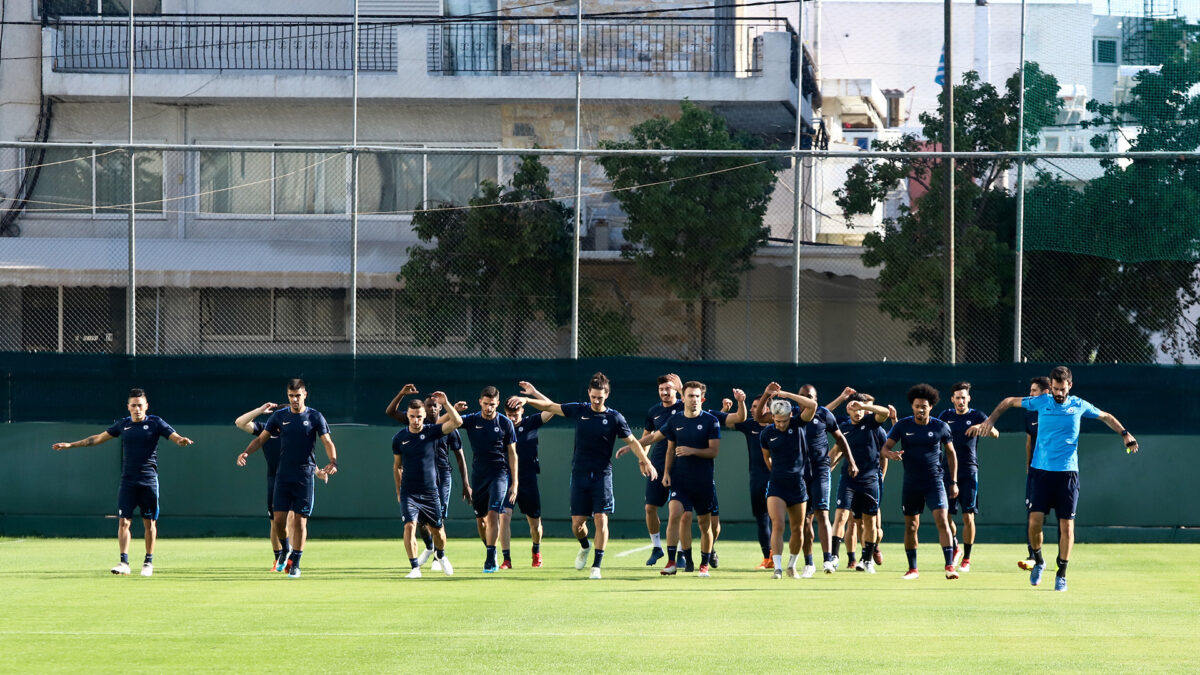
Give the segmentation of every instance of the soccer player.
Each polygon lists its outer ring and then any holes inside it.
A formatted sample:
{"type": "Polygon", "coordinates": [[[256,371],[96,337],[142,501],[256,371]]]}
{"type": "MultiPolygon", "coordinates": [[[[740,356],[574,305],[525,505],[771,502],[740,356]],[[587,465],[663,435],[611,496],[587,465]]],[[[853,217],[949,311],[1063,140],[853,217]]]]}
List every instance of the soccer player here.
{"type": "Polygon", "coordinates": [[[850,448],[840,478],[836,512],[833,527],[835,539],[842,536],[848,522],[852,531],[856,523],[849,523],[851,516],[862,524],[862,563],[854,569],[875,574],[874,550],[877,545],[877,525],[880,501],[879,494],[880,449],[886,442],[886,435],[881,426],[888,418],[888,408],[869,403],[867,395],[856,392],[848,396],[847,415],[839,419],[839,427],[850,448]]]}
{"type": "MultiPolygon", "coordinates": [[[[518,457],[518,476],[521,489],[515,505],[519,507],[529,523],[532,551],[532,567],[539,568],[543,565],[540,547],[543,531],[541,520],[541,503],[538,479],[540,468],[538,455],[539,429],[553,418],[553,414],[548,412],[538,412],[525,416],[523,407],[509,407],[506,401],[506,415],[516,427],[516,449],[518,457]]],[[[511,568],[510,548],[511,542],[511,521],[515,504],[508,504],[501,518],[501,547],[504,560],[500,568],[511,568]]],[[[546,399],[541,393],[535,391],[530,395],[540,399],[546,399]]]]}
{"type": "MultiPolygon", "coordinates": [[[[662,430],[668,418],[683,410],[683,403],[678,398],[683,385],[678,375],[671,373],[657,377],[657,393],[660,401],[646,412],[643,437],[638,441],[645,447],[651,443],[651,436],[657,437],[650,449],[649,456],[659,476],[664,475],[665,460],[668,442],[662,434],[653,433],[662,430]]],[[[664,555],[660,534],[661,524],[658,510],[669,502],[669,489],[659,480],[647,480],[645,491],[645,515],[647,528],[651,541],[652,551],[646,562],[646,566],[654,566],[664,555]]],[[[677,514],[670,514],[667,531],[672,527],[679,528],[680,524],[677,514]]],[[[668,540],[673,538],[668,534],[668,540]]]]}
{"type": "Polygon", "coordinates": [[[1033,484],[1029,531],[1035,563],[1030,573],[1030,584],[1039,585],[1045,566],[1042,554],[1044,519],[1052,508],[1058,517],[1059,537],[1055,591],[1067,591],[1066,571],[1074,541],[1074,522],[1078,497],[1078,437],[1081,418],[1098,419],[1123,437],[1127,453],[1138,451],[1138,443],[1132,434],[1112,415],[1099,409],[1079,397],[1070,395],[1072,374],[1068,367],[1058,366],[1051,371],[1049,391],[1038,396],[1005,398],[985,421],[968,431],[974,435],[980,436],[990,433],[995,422],[1003,412],[1012,407],[1019,407],[1038,412],[1038,434],[1030,471],[1033,484]]]}
{"type": "MultiPolygon", "coordinates": [[[[805,427],[808,475],[807,491],[809,498],[802,544],[805,564],[802,576],[810,578],[815,571],[813,562],[814,518],[817,522],[823,556],[823,569],[826,574],[833,573],[838,569],[840,538],[833,540],[831,545],[829,513],[831,477],[831,462],[829,444],[829,435],[833,435],[838,452],[847,456],[850,450],[833,414],[828,408],[819,406],[812,420],[805,427]]],[[[797,394],[817,402],[817,390],[812,384],[804,384],[797,394]]],[[[853,559],[853,548],[849,555],[853,559]]]]}
{"type": "MultiPolygon", "coordinates": [[[[970,572],[970,560],[976,532],[975,518],[978,508],[978,485],[977,436],[966,434],[969,428],[986,420],[986,416],[981,412],[970,407],[970,382],[962,381],[952,385],[952,406],[938,417],[950,427],[957,460],[957,475],[951,474],[943,463],[945,490],[950,493],[949,482],[957,481],[959,492],[957,496],[949,498],[949,520],[954,547],[954,565],[962,572],[970,572]],[[960,549],[953,517],[962,506],[962,545],[960,549]]],[[[993,428],[989,435],[994,438],[1000,434],[993,428]]]]}
{"type": "MultiPolygon", "coordinates": [[[[1032,511],[1032,473],[1031,469],[1033,454],[1033,450],[1036,445],[1038,426],[1038,414],[1036,410],[1025,409],[1024,414],[1024,423],[1026,435],[1026,470],[1027,478],[1026,482],[1025,503],[1027,511],[1027,518],[1031,517],[1032,511]]],[[[1045,376],[1031,378],[1029,396],[1036,397],[1048,392],[1050,387],[1050,379],[1045,376]]],[[[1027,521],[1027,558],[1018,562],[1018,567],[1025,571],[1031,571],[1036,563],[1034,559],[1032,540],[1029,535],[1030,529],[1027,521]]]]}
{"type": "Polygon", "coordinates": [[[499,391],[495,386],[487,386],[481,391],[479,399],[480,411],[463,417],[463,428],[470,442],[472,450],[472,501],[480,537],[485,546],[486,554],[483,573],[495,573],[498,569],[496,554],[496,545],[499,535],[500,514],[505,510],[506,505],[514,502],[519,492],[519,477],[514,470],[518,465],[515,427],[510,419],[498,413],[499,391]]]}
{"type": "MultiPolygon", "coordinates": [[[[269,530],[269,536],[274,554],[271,569],[275,569],[282,550],[281,540],[274,527],[273,495],[280,454],[280,444],[278,436],[272,436],[262,448],[267,466],[267,490],[266,495],[267,513],[270,525],[269,530]]],[[[235,426],[254,436],[260,435],[265,427],[265,423],[254,421],[256,417],[273,412],[278,406],[274,403],[268,402],[239,416],[235,421],[235,426]]]]}
{"type": "MultiPolygon", "coordinates": [[[[958,579],[958,574],[953,565],[953,550],[947,512],[948,503],[946,486],[943,482],[941,457],[943,448],[951,477],[957,473],[957,463],[950,429],[943,421],[931,417],[931,412],[938,400],[938,391],[931,386],[923,383],[910,388],[907,397],[912,407],[913,415],[900,420],[893,426],[881,454],[889,459],[903,461],[905,466],[902,493],[902,511],[905,518],[905,547],[908,560],[908,571],[902,578],[915,579],[919,577],[917,562],[918,532],[920,515],[926,506],[931,510],[937,528],[945,560],[945,574],[947,579],[958,579]],[[898,451],[892,449],[899,443],[902,448],[898,451]]],[[[949,484],[949,497],[958,496],[958,486],[953,479],[949,484]]]]}
{"type": "Polygon", "coordinates": [[[701,563],[697,572],[698,577],[709,577],[714,534],[712,528],[711,515],[716,503],[714,461],[719,452],[720,438],[720,423],[715,416],[701,409],[707,387],[699,381],[689,381],[683,385],[684,410],[669,417],[663,431],[668,441],[668,446],[662,484],[669,488],[671,501],[679,502],[684,512],[694,511],[697,515],[701,538],[701,563]]]}
{"type": "MultiPolygon", "coordinates": [[[[438,441],[458,428],[463,421],[454,406],[448,404],[445,393],[438,391],[429,397],[446,409],[448,418],[447,422],[426,424],[426,407],[420,399],[410,399],[406,413],[408,424],[393,436],[392,445],[394,456],[393,473],[404,526],[404,541],[411,568],[406,578],[421,578],[421,563],[418,558],[416,531],[423,526],[428,528],[434,541],[435,557],[445,575],[453,575],[453,567],[444,552],[446,543],[437,464],[438,441]]],[[[414,386],[411,393],[417,393],[414,386]]]]}
{"type": "Polygon", "coordinates": [[[331,476],[337,473],[337,453],[325,417],[316,410],[306,406],[307,392],[305,382],[299,378],[293,378],[285,384],[289,407],[276,410],[268,419],[262,431],[236,459],[237,466],[245,466],[248,457],[266,444],[273,435],[280,438],[280,458],[273,497],[274,523],[276,534],[280,539],[281,551],[275,571],[287,571],[289,578],[300,578],[300,562],[307,537],[307,520],[311,516],[314,502],[316,464],[314,449],[318,438],[322,444],[329,463],[323,469],[324,473],[331,476]],[[294,538],[291,543],[288,538],[289,530],[294,538]]]}
{"type": "MultiPolygon", "coordinates": [[[[744,390],[734,388],[733,393],[738,406],[737,412],[731,413],[726,411],[712,412],[725,428],[742,433],[746,440],[749,464],[749,493],[752,513],[755,519],[757,536],[764,560],[755,569],[773,569],[774,565],[770,551],[771,526],[766,499],[769,470],[764,460],[759,438],[763,426],[750,418],[744,390]]],[[[757,398],[749,407],[756,408],[758,404],[757,398]]]]}
{"type": "Polygon", "coordinates": [[[122,452],[122,470],[118,493],[118,539],[120,562],[109,571],[116,575],[130,575],[128,556],[131,540],[131,523],[135,510],[140,510],[144,527],[145,555],[141,575],[149,577],[153,574],[153,557],[156,540],[156,523],[159,513],[159,490],[157,466],[157,446],[160,438],[166,438],[181,447],[192,445],[192,440],[177,433],[167,422],[156,416],[147,414],[148,400],[143,389],[133,388],[128,392],[127,403],[128,417],[116,422],[104,431],[78,441],[53,443],[52,448],[57,451],[79,447],[91,447],[120,436],[122,452]]]}
{"type": "Polygon", "coordinates": [[[596,372],[588,384],[588,403],[560,403],[531,397],[537,390],[530,382],[519,382],[522,395],[511,397],[507,402],[512,407],[529,406],[542,412],[548,412],[576,420],[576,432],[570,490],[572,527],[581,547],[575,562],[576,570],[582,570],[586,564],[589,547],[587,521],[590,516],[596,525],[594,558],[590,579],[600,579],[603,556],[608,537],[608,516],[614,512],[612,481],[612,457],[614,444],[619,439],[630,445],[637,458],[642,475],[654,479],[658,474],[622,414],[605,406],[612,387],[604,373],[596,372]]]}
{"type": "Polygon", "coordinates": [[[808,498],[803,477],[806,460],[806,449],[804,425],[812,419],[817,409],[816,401],[783,391],[778,383],[772,381],[757,400],[754,415],[755,420],[767,420],[768,409],[772,424],[764,428],[760,434],[760,447],[769,472],[767,503],[771,521],[771,553],[774,571],[772,577],[779,580],[783,576],[782,553],[782,540],[785,518],[790,526],[788,576],[797,577],[796,564],[801,548],[803,527],[808,498]],[[775,396],[790,399],[796,406],[785,400],[772,400],[775,396]]]}
{"type": "MultiPolygon", "coordinates": [[[[472,493],[460,432],[456,429],[436,440],[439,497],[443,523],[448,516],[450,501],[453,489],[452,472],[449,457],[453,453],[463,484],[462,494],[464,502],[471,503],[472,493]]],[[[398,412],[402,397],[418,393],[414,385],[406,384],[385,409],[385,414],[404,425],[408,424],[407,414],[398,412]]],[[[441,563],[434,555],[432,533],[427,525],[419,529],[425,548],[417,558],[422,566],[432,558],[432,567],[434,571],[441,571],[441,563]]],[[[444,425],[450,419],[448,414],[443,414],[441,403],[431,397],[427,397],[424,401],[427,422],[444,425]]],[[[462,413],[468,405],[461,401],[454,404],[455,410],[462,413]]]]}

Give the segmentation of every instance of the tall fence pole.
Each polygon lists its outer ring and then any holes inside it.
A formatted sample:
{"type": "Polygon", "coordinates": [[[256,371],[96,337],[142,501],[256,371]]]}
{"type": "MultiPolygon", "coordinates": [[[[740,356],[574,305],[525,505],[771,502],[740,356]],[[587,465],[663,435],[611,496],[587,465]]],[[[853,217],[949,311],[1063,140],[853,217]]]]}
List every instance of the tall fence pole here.
{"type": "Polygon", "coordinates": [[[359,158],[357,149],[358,141],[359,32],[359,0],[354,0],[354,18],[351,47],[353,76],[352,81],[352,137],[350,191],[349,197],[351,234],[349,306],[349,321],[348,332],[350,353],[352,357],[357,357],[357,310],[358,230],[358,180],[359,158]]]}
{"type": "MultiPolygon", "coordinates": [[[[946,297],[945,316],[945,346],[947,363],[953,365],[956,361],[955,304],[955,159],[949,156],[946,161],[946,274],[945,293],[946,297]]],[[[955,147],[954,140],[955,127],[954,120],[952,51],[952,0],[944,0],[944,73],[943,90],[945,101],[945,147],[948,152],[954,152],[955,147]]]]}
{"type": "MultiPolygon", "coordinates": [[[[1014,298],[1013,363],[1019,363],[1022,358],[1023,288],[1023,252],[1025,195],[1024,172],[1024,160],[1018,160],[1017,169],[1015,241],[1014,298]]],[[[1024,149],[1025,65],[1026,31],[1026,0],[1022,0],[1021,5],[1019,60],[1019,87],[1017,133],[1017,151],[1021,153],[1024,149]]]]}
{"type": "MultiPolygon", "coordinates": [[[[572,268],[571,329],[570,352],[568,356],[572,359],[579,359],[580,315],[580,295],[581,215],[583,202],[582,197],[582,154],[577,154],[575,158],[575,190],[572,268]]],[[[577,0],[576,45],[575,130],[575,150],[580,150],[582,146],[581,133],[582,50],[582,0],[577,0]]]]}
{"type": "MultiPolygon", "coordinates": [[[[136,338],[137,322],[136,297],[136,179],[135,152],[130,148],[127,154],[129,162],[130,179],[129,186],[127,285],[127,306],[126,353],[134,357],[137,351],[136,338]]],[[[128,142],[132,145],[134,141],[134,70],[135,66],[134,33],[134,2],[129,2],[128,27],[128,142]]]]}
{"type": "Polygon", "coordinates": [[[803,24],[803,4],[798,2],[799,8],[795,55],[797,75],[795,109],[796,120],[793,153],[793,236],[790,339],[790,361],[795,364],[800,362],[800,272],[802,228],[802,175],[803,169],[801,149],[804,128],[803,121],[803,53],[804,49],[802,36],[803,24]]]}

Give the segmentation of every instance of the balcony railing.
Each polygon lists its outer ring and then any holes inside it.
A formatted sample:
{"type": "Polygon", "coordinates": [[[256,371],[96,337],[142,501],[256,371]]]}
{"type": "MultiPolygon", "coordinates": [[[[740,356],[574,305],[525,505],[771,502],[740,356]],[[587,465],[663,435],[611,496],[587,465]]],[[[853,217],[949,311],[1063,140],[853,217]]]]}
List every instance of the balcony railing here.
{"type": "MultiPolygon", "coordinates": [[[[259,18],[226,20],[214,19],[139,19],[134,25],[134,65],[136,70],[233,71],[349,71],[353,70],[353,23],[340,20],[330,21],[328,16],[278,19],[259,18]]],[[[129,26],[122,20],[73,20],[55,20],[49,25],[57,31],[53,67],[58,72],[120,72],[129,69],[129,26]]],[[[395,26],[384,23],[360,23],[358,44],[359,70],[365,72],[395,72],[397,68],[395,26]]]]}
{"type": "MultiPolygon", "coordinates": [[[[762,71],[761,38],[762,33],[788,30],[786,20],[708,22],[639,19],[635,21],[585,21],[583,25],[582,54],[582,71],[588,73],[695,73],[752,76],[762,71]]],[[[577,29],[574,20],[564,19],[520,21],[475,21],[449,22],[428,28],[427,66],[430,73],[446,75],[575,72],[577,29]]]]}

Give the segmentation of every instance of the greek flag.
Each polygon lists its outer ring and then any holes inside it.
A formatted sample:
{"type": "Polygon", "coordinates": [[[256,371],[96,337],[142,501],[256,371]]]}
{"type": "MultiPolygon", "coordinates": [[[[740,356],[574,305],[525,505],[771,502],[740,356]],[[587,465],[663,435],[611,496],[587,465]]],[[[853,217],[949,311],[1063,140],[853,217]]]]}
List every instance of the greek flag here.
{"type": "Polygon", "coordinates": [[[935,77],[935,83],[939,86],[944,86],[945,82],[945,46],[943,45],[935,77]]]}

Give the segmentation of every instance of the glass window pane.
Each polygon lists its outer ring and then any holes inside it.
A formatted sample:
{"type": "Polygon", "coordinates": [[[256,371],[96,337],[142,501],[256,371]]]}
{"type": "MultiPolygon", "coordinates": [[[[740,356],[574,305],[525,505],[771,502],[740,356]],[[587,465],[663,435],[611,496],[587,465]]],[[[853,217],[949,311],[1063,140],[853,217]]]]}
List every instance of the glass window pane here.
{"type": "Polygon", "coordinates": [[[421,169],[423,158],[419,155],[370,154],[361,156],[359,167],[359,211],[364,214],[375,214],[410,213],[422,206],[422,180],[421,169]]]}
{"type": "Polygon", "coordinates": [[[430,155],[428,186],[430,204],[449,203],[465,205],[469,199],[477,194],[480,182],[485,179],[497,181],[497,161],[494,156],[430,155]]]}
{"type": "Polygon", "coordinates": [[[346,155],[327,153],[277,153],[276,158],[276,213],[295,214],[321,214],[344,213],[348,188],[346,155]]]}
{"type": "MultiPolygon", "coordinates": [[[[128,213],[129,193],[128,156],[122,151],[114,152],[98,151],[96,157],[96,197],[98,213],[128,213]]],[[[138,152],[136,156],[137,168],[136,199],[139,205],[136,210],[140,213],[161,213],[163,189],[162,166],[162,152],[138,152]]]]}
{"type": "Polygon", "coordinates": [[[367,338],[390,338],[393,334],[393,304],[392,291],[387,289],[363,289],[358,292],[357,323],[359,337],[367,338]]]}
{"type": "Polygon", "coordinates": [[[289,289],[276,291],[275,300],[276,338],[329,337],[344,337],[346,333],[346,306],[344,289],[289,289]]]}
{"type": "Polygon", "coordinates": [[[270,214],[271,174],[271,154],[264,152],[213,152],[205,151],[200,153],[200,212],[208,213],[270,214]]]}
{"type": "Polygon", "coordinates": [[[270,337],[270,290],[264,289],[211,288],[202,290],[201,296],[201,334],[206,337],[227,337],[231,336],[252,337],[270,337]]]}
{"type": "MultiPolygon", "coordinates": [[[[91,214],[92,180],[91,151],[83,149],[48,148],[40,162],[43,164],[26,210],[34,211],[91,214]]],[[[32,151],[26,155],[29,165],[37,162],[38,154],[32,151]]]]}

